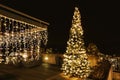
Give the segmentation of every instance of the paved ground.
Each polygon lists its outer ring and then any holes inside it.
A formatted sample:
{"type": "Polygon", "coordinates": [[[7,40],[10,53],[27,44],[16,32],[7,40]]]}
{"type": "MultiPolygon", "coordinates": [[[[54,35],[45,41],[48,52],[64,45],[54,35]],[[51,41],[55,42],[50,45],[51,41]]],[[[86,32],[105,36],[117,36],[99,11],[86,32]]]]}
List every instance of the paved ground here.
{"type": "Polygon", "coordinates": [[[33,68],[18,67],[7,65],[0,65],[0,80],[82,80],[77,78],[72,77],[74,78],[69,78],[69,76],[64,76],[60,69],[60,67],[53,65],[42,63],[44,64],[39,65],[41,66],[31,67],[33,68]]]}
{"type": "Polygon", "coordinates": [[[58,67],[54,65],[44,64],[46,63],[40,65],[40,66],[29,68],[19,67],[15,67],[8,65],[0,65],[0,80],[65,80],[61,77],[57,77],[60,79],[55,79],[55,77],[61,73],[60,67],[59,69],[58,67]]]}
{"type": "MultiPolygon", "coordinates": [[[[80,79],[74,78],[70,78],[66,76],[64,76],[61,72],[60,68],[58,66],[42,63],[44,64],[42,64],[39,66],[28,68],[22,67],[18,67],[7,65],[1,65],[0,63],[0,80],[82,80],[80,79]]],[[[113,76],[113,80],[120,80],[120,73],[115,73],[114,71],[113,76]]]]}

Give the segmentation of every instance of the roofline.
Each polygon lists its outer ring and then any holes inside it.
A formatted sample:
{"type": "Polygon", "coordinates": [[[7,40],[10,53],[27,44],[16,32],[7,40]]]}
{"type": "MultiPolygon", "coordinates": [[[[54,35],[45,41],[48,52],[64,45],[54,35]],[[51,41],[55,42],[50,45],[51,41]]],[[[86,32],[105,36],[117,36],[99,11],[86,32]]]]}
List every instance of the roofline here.
{"type": "Polygon", "coordinates": [[[18,14],[31,19],[35,21],[45,23],[43,24],[49,25],[49,23],[36,18],[24,13],[11,8],[3,5],[1,3],[0,6],[1,7],[8,10],[18,14]]]}

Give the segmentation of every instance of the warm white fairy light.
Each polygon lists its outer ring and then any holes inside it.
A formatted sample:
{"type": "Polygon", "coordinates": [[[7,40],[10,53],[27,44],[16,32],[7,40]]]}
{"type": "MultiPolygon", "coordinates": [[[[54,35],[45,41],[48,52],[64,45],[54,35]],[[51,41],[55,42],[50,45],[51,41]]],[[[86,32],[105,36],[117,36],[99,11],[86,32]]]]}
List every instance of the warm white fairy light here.
{"type": "Polygon", "coordinates": [[[84,46],[84,42],[82,38],[83,34],[82,25],[81,27],[80,13],[77,7],[75,7],[75,11],[74,13],[72,22],[72,26],[70,30],[70,34],[69,39],[67,43],[68,46],[67,47],[66,54],[65,52],[63,62],[62,69],[65,75],[67,75],[77,77],[84,78],[88,77],[88,76],[90,72],[90,68],[88,58],[86,54],[86,51],[84,46]]]}
{"type": "Polygon", "coordinates": [[[3,17],[8,19],[14,21],[27,25],[28,25],[35,27],[39,27],[37,26],[32,24],[19,20],[8,17],[0,14],[0,17],[3,17]]]}
{"type": "MultiPolygon", "coordinates": [[[[19,57],[20,56],[24,58],[24,61],[30,60],[32,59],[28,59],[28,56],[32,56],[30,57],[35,59],[32,60],[38,59],[37,60],[39,59],[41,40],[46,46],[47,42],[47,28],[42,28],[36,25],[30,24],[26,22],[18,20],[13,19],[3,15],[0,15],[0,48],[5,50],[4,52],[0,50],[0,54],[7,56],[5,57],[7,58],[3,60],[6,61],[6,59],[8,64],[9,61],[13,61],[11,62],[16,63],[18,61],[19,57]],[[10,58],[12,53],[13,54],[15,55],[12,55],[12,58],[10,58]],[[8,20],[9,20],[9,22],[5,21],[8,20]],[[10,26],[11,24],[11,28],[10,26]],[[13,30],[10,30],[11,29],[13,30]],[[2,31],[3,30],[5,31],[2,31]]],[[[43,26],[45,25],[44,23],[43,26]]]]}

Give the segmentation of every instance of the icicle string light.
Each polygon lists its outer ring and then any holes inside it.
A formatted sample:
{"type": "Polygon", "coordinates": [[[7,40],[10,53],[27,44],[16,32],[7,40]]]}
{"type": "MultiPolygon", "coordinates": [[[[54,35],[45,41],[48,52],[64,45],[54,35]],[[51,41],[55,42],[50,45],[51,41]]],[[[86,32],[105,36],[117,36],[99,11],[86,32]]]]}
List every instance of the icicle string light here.
{"type": "Polygon", "coordinates": [[[16,63],[26,61],[24,62],[29,62],[35,60],[39,60],[40,54],[41,41],[45,46],[47,43],[47,28],[44,28],[31,24],[18,20],[1,15],[0,16],[0,63],[7,63],[5,64],[11,63],[15,64],[16,63]]]}
{"type": "Polygon", "coordinates": [[[36,25],[34,25],[23,21],[11,18],[0,14],[1,19],[2,17],[9,20],[18,22],[19,23],[26,24],[24,25],[29,25],[35,27],[39,27],[36,25]]]}

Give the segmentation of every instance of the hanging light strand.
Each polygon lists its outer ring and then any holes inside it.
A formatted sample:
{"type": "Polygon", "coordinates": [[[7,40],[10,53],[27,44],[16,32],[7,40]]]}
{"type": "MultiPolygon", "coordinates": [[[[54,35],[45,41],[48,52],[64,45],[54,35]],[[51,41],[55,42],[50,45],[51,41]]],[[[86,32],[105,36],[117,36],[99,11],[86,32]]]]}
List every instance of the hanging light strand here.
{"type": "Polygon", "coordinates": [[[12,19],[14,18],[10,18],[3,15],[0,15],[0,63],[3,62],[7,64],[11,62],[14,64],[19,62],[21,61],[30,62],[28,61],[39,59],[40,51],[40,49],[41,41],[44,43],[45,46],[47,43],[47,28],[42,28],[38,26],[31,24],[28,23],[23,21],[12,19]]]}

